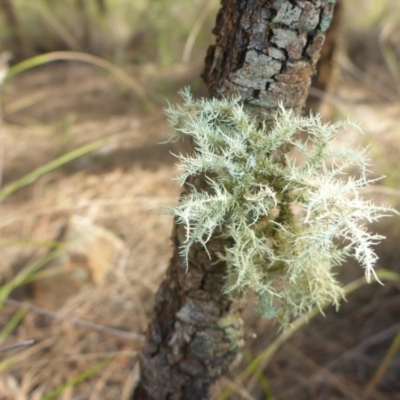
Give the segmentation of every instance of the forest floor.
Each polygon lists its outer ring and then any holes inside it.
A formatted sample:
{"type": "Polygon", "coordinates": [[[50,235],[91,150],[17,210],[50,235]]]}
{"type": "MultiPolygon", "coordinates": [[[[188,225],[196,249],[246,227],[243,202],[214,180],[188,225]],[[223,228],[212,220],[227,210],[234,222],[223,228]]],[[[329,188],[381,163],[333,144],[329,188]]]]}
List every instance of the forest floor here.
{"type": "MultiPolygon", "coordinates": [[[[128,399],[137,374],[135,366],[155,294],[171,254],[172,219],[163,212],[162,206],[173,207],[177,202],[181,187],[172,178],[177,175],[176,160],[172,154],[180,151],[179,144],[159,144],[167,138],[169,129],[163,110],[167,101],[178,101],[177,90],[195,81],[202,68],[201,63],[174,66],[160,74],[157,69],[128,68],[127,72],[145,88],[151,102],[146,104],[104,70],[75,62],[58,62],[25,72],[6,82],[2,90],[3,124],[1,133],[4,149],[2,179],[4,187],[39,167],[83,144],[102,138],[106,140],[103,146],[44,175],[7,197],[0,206],[0,236],[1,282],[5,282],[30,267],[39,269],[29,284],[16,288],[0,312],[0,326],[5,326],[18,309],[22,310],[17,326],[1,345],[34,339],[35,345],[0,355],[0,399],[128,399]],[[52,258],[41,270],[34,264],[52,258]],[[28,303],[34,306],[28,311],[20,305],[28,303]],[[62,387],[61,394],[51,392],[62,387]]],[[[231,387],[233,398],[264,399],[400,399],[400,353],[392,357],[388,352],[400,330],[400,284],[388,281],[382,286],[376,283],[361,288],[350,295],[339,311],[327,309],[324,316],[317,316],[286,341],[271,360],[242,383],[240,377],[249,361],[263,351],[280,334],[272,322],[259,319],[251,304],[245,310],[246,332],[258,338],[249,342],[244,360],[217,388],[231,387]],[[386,356],[391,363],[383,364],[386,356]]],[[[399,203],[400,93],[396,91],[396,82],[378,49],[373,46],[377,39],[372,34],[367,49],[356,42],[338,57],[339,79],[331,93],[326,96],[322,110],[326,119],[348,118],[358,122],[366,134],[358,137],[344,133],[342,140],[346,145],[370,145],[374,176],[386,175],[365,195],[378,203],[395,206],[399,203]]],[[[400,224],[397,216],[370,227],[388,237],[378,248],[379,268],[400,272],[400,224]]],[[[352,262],[341,269],[340,278],[347,283],[362,276],[364,272],[352,262]]],[[[205,95],[204,87],[198,85],[195,95],[205,95]]]]}

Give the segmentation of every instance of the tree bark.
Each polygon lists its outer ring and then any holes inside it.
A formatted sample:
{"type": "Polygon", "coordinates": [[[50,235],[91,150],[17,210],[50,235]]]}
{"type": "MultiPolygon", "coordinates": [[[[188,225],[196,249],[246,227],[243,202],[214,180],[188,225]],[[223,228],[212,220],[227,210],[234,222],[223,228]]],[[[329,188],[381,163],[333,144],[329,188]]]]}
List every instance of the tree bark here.
{"type": "Polygon", "coordinates": [[[306,103],[305,112],[308,113],[311,111],[316,112],[319,110],[321,102],[326,92],[331,92],[337,81],[338,73],[338,68],[334,61],[334,57],[340,46],[340,38],[341,24],[343,9],[342,0],[337,0],[335,6],[335,10],[332,21],[329,28],[326,33],[324,43],[321,51],[321,55],[316,66],[316,71],[312,78],[311,86],[313,90],[308,97],[306,103]]]}
{"type": "MultiPolygon", "coordinates": [[[[194,245],[189,256],[188,269],[179,255],[179,248],[185,240],[185,227],[176,224],[173,233],[174,254],[168,268],[166,277],[157,294],[154,314],[147,333],[147,343],[140,357],[140,368],[141,378],[133,396],[135,400],[149,399],[154,400],[198,400],[207,398],[212,383],[228,371],[240,353],[244,345],[243,326],[239,311],[232,300],[222,292],[227,267],[217,256],[229,243],[216,235],[207,244],[208,255],[200,245],[194,245]]],[[[272,120],[279,103],[300,113],[306,100],[311,80],[333,12],[334,0],[223,0],[215,28],[216,44],[208,49],[203,77],[211,96],[241,96],[248,110],[258,119],[272,120]]],[[[188,182],[199,190],[207,188],[204,177],[199,176],[188,182]]],[[[190,190],[186,183],[184,192],[190,190]]]]}

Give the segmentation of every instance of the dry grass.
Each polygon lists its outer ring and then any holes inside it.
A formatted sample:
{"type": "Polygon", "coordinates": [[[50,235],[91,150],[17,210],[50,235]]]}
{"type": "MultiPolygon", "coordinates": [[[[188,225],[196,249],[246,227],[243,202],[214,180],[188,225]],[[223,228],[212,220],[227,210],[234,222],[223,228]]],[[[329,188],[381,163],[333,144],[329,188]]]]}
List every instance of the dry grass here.
{"type": "MultiPolygon", "coordinates": [[[[169,217],[161,216],[157,206],[175,204],[180,188],[169,178],[175,174],[173,157],[166,155],[163,164],[151,148],[163,139],[167,129],[163,115],[155,113],[151,117],[130,115],[98,115],[93,119],[85,109],[85,96],[91,97],[91,91],[118,91],[109,80],[106,85],[103,74],[96,76],[91,69],[81,70],[81,66],[60,66],[31,73],[31,86],[23,81],[24,88],[22,94],[15,85],[12,89],[21,97],[31,96],[30,90],[40,88],[42,103],[9,115],[12,119],[42,118],[41,125],[31,123],[24,126],[8,123],[5,127],[6,164],[5,183],[9,182],[54,157],[63,150],[63,146],[74,147],[80,143],[107,136],[112,139],[101,149],[37,180],[34,184],[9,197],[2,203],[1,240],[7,242],[2,247],[2,281],[6,281],[31,261],[48,251],[46,247],[38,247],[38,243],[55,241],[67,220],[74,215],[83,216],[117,234],[124,242],[125,252],[110,270],[106,281],[98,287],[94,285],[64,299],[62,307],[56,310],[60,314],[129,332],[144,333],[156,288],[169,257],[170,245],[167,239],[170,234],[172,223],[169,217]],[[62,120],[64,110],[72,111],[76,110],[75,122],[66,133],[54,126],[55,112],[62,120]],[[53,82],[62,67],[67,76],[64,91],[61,83],[53,82]],[[68,89],[74,80],[81,89],[74,99],[68,89]],[[91,84],[80,85],[80,79],[86,83],[89,75],[91,84]],[[63,135],[68,135],[68,142],[63,144],[63,135]],[[60,91],[54,90],[59,85],[60,91]]],[[[3,374],[3,379],[18,378],[17,392],[27,398],[38,398],[99,362],[111,356],[113,360],[101,374],[93,389],[93,382],[80,384],[78,389],[68,389],[72,399],[100,398],[94,393],[103,393],[106,386],[113,382],[105,398],[119,398],[127,378],[132,372],[139,342],[120,338],[82,328],[68,322],[61,322],[47,316],[28,312],[16,333],[4,343],[12,343],[23,338],[35,338],[35,346],[18,351],[15,357],[7,353],[12,363],[3,374]]],[[[16,298],[35,303],[45,296],[40,291],[41,285],[20,291],[16,298]]],[[[6,305],[2,312],[2,326],[16,310],[6,305]]],[[[12,104],[12,94],[3,101],[12,104]]],[[[47,308],[53,309],[52,304],[40,304],[47,308]]]]}
{"type": "MultiPolygon", "coordinates": [[[[105,71],[74,62],[50,64],[24,73],[7,82],[2,89],[4,149],[5,153],[3,181],[6,185],[47,162],[80,145],[104,137],[108,139],[106,145],[44,176],[4,200],[0,206],[0,285],[8,282],[61,241],[61,232],[72,216],[81,216],[108,230],[123,241],[123,249],[110,268],[104,282],[96,283],[88,279],[64,297],[57,308],[42,295],[54,289],[58,300],[62,293],[57,291],[70,282],[65,275],[53,275],[55,286],[33,283],[20,287],[11,294],[13,299],[41,306],[57,313],[63,320],[35,309],[20,315],[21,320],[0,345],[7,345],[34,338],[35,345],[0,354],[0,399],[41,399],[67,382],[72,383],[53,399],[128,399],[136,374],[135,366],[140,340],[110,331],[104,332],[78,323],[76,319],[140,335],[144,334],[156,290],[171,253],[169,240],[172,224],[170,217],[162,216],[156,206],[176,204],[180,188],[170,178],[176,175],[175,160],[168,150],[179,151],[176,144],[160,146],[168,130],[163,112],[164,98],[175,101],[177,89],[193,81],[200,74],[204,48],[196,48],[192,64],[162,61],[161,57],[156,64],[147,62],[125,68],[147,89],[154,107],[151,113],[144,109],[140,100],[105,71]],[[102,363],[101,369],[78,384],[70,381],[102,363]]],[[[387,353],[399,330],[400,300],[398,283],[386,283],[384,287],[374,284],[359,290],[351,295],[339,314],[329,309],[324,317],[318,317],[287,340],[267,365],[242,383],[238,378],[246,365],[278,336],[271,322],[258,319],[250,304],[245,314],[248,335],[257,334],[257,340],[249,340],[247,356],[229,380],[219,386],[220,394],[227,385],[234,390],[231,398],[268,399],[399,399],[400,360],[398,354],[387,353]],[[387,367],[379,374],[386,356],[387,367]]],[[[340,57],[341,77],[336,89],[327,99],[323,110],[328,118],[346,115],[360,123],[366,134],[360,142],[370,145],[377,175],[383,174],[387,176],[370,194],[379,202],[398,205],[400,177],[398,170],[400,101],[392,73],[379,49],[380,23],[375,23],[371,38],[366,44],[360,40],[363,26],[357,28],[359,32],[347,46],[352,52],[340,57]]],[[[399,222],[394,217],[377,228],[389,237],[379,248],[380,267],[399,272],[399,222]]],[[[0,330],[8,324],[17,311],[15,304],[4,305],[0,312],[0,330]]],[[[358,277],[358,270],[349,264],[342,272],[343,281],[349,282],[358,277]]],[[[400,58],[398,39],[394,30],[388,38],[393,54],[400,58]]]]}

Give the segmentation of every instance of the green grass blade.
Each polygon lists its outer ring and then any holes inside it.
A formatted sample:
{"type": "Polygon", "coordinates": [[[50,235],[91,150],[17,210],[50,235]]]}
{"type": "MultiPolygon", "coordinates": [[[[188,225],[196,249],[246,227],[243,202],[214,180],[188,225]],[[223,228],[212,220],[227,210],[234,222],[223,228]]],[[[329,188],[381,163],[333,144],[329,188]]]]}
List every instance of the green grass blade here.
{"type": "Polygon", "coordinates": [[[33,182],[42,176],[51,171],[79,157],[104,145],[108,140],[103,138],[89,143],[75,149],[59,157],[27,174],[21,178],[11,183],[5,187],[0,191],[0,201],[4,200],[7,197],[16,191],[25,186],[33,182]]]}
{"type": "Polygon", "coordinates": [[[115,78],[128,87],[138,96],[147,109],[151,109],[152,107],[146,92],[136,80],[122,69],[108,61],[102,58],[90,54],[70,51],[56,51],[32,57],[28,59],[16,64],[9,69],[6,79],[7,80],[20,73],[39,66],[55,61],[78,61],[91,64],[106,70],[114,76],[115,78]]]}
{"type": "Polygon", "coordinates": [[[379,384],[382,380],[386,373],[393,359],[400,350],[400,329],[396,335],[392,342],[383,359],[381,363],[377,369],[374,375],[368,384],[366,389],[364,393],[364,398],[366,399],[373,398],[371,397],[374,393],[375,389],[379,384]]]}
{"type": "Polygon", "coordinates": [[[83,382],[107,366],[112,362],[113,358],[109,358],[104,360],[88,370],[55,389],[48,394],[42,397],[41,400],[51,400],[55,398],[61,394],[66,388],[70,387],[74,387],[83,382]]]}
{"type": "MultiPolygon", "coordinates": [[[[256,377],[261,388],[263,392],[264,397],[262,397],[266,400],[274,400],[273,396],[272,396],[268,381],[262,372],[257,368],[254,372],[254,376],[256,377]]],[[[254,359],[254,358],[248,350],[244,354],[246,361],[250,364],[254,359]]]]}
{"type": "Polygon", "coordinates": [[[0,334],[0,344],[10,335],[22,319],[27,312],[29,310],[20,308],[15,313],[11,319],[1,331],[0,334]]]}
{"type": "Polygon", "coordinates": [[[7,299],[13,290],[22,285],[25,284],[34,273],[53,259],[58,256],[59,253],[58,248],[48,253],[40,258],[27,268],[25,268],[21,271],[9,282],[0,287],[0,311],[2,307],[5,299],[7,299]]]}
{"type": "Polygon", "coordinates": [[[17,239],[15,240],[9,240],[1,241],[0,239],[0,248],[4,247],[19,246],[33,246],[36,248],[42,247],[47,248],[54,248],[62,246],[61,242],[56,241],[46,240],[40,241],[42,240],[22,239],[17,239]]]}

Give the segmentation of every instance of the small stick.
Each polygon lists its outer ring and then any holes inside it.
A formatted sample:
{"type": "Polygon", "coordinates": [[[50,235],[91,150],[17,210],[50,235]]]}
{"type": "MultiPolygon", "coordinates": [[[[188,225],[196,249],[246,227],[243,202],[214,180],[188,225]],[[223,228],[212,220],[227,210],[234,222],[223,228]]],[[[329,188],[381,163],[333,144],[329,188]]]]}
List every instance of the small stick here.
{"type": "Polygon", "coordinates": [[[18,349],[18,348],[30,346],[34,344],[35,342],[36,341],[32,339],[30,340],[24,341],[10,345],[6,346],[0,348],[0,353],[5,352],[11,350],[18,349]]]}
{"type": "Polygon", "coordinates": [[[68,316],[33,305],[21,302],[16,300],[10,299],[4,300],[4,304],[14,307],[23,308],[40,315],[43,315],[55,319],[69,322],[73,325],[105,334],[115,336],[123,339],[140,342],[144,342],[144,335],[138,334],[131,332],[123,331],[118,329],[105,326],[97,324],[91,322],[68,316]]]}

